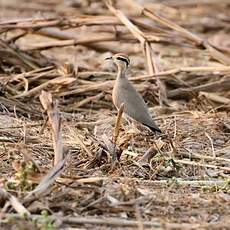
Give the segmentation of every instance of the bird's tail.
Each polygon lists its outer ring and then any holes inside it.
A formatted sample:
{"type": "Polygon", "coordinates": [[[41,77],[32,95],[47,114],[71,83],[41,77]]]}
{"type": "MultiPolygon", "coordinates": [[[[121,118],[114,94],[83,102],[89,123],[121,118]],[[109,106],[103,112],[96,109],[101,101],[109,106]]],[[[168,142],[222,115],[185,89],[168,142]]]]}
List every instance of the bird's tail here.
{"type": "Polygon", "coordinates": [[[144,125],[147,126],[152,132],[156,133],[159,132],[157,133],[161,133],[163,132],[159,129],[161,128],[155,127],[157,126],[153,127],[148,125],[144,125]]]}

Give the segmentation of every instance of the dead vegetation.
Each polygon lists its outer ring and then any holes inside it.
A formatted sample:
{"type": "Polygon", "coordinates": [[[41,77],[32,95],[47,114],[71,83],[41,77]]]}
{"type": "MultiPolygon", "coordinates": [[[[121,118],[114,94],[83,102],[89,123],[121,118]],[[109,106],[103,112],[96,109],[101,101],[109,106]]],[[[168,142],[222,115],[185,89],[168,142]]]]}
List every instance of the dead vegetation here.
{"type": "Polygon", "coordinates": [[[130,0],[116,1],[41,0],[33,1],[21,0],[19,5],[15,0],[1,2],[0,43],[0,147],[1,164],[0,169],[1,179],[0,198],[1,214],[0,223],[1,229],[66,229],[74,226],[83,229],[113,229],[228,229],[230,225],[229,216],[230,131],[230,85],[229,2],[224,0],[190,1],[134,1],[130,0]],[[122,120],[122,107],[118,113],[111,103],[111,92],[116,75],[114,66],[103,58],[119,52],[129,54],[131,61],[129,78],[148,103],[150,109],[165,134],[161,136],[150,135],[146,130],[137,130],[122,120]]]}

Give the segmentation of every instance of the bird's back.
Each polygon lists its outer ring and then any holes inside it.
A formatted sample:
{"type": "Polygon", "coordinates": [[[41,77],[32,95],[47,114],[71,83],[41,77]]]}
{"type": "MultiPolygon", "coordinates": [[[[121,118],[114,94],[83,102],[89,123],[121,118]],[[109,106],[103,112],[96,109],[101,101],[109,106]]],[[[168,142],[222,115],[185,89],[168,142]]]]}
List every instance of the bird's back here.
{"type": "Polygon", "coordinates": [[[121,77],[117,79],[116,80],[113,90],[113,100],[114,104],[118,109],[123,102],[124,104],[124,111],[128,116],[141,123],[144,125],[148,126],[151,130],[160,132],[160,130],[152,118],[145,103],[143,99],[126,77],[121,77]]]}

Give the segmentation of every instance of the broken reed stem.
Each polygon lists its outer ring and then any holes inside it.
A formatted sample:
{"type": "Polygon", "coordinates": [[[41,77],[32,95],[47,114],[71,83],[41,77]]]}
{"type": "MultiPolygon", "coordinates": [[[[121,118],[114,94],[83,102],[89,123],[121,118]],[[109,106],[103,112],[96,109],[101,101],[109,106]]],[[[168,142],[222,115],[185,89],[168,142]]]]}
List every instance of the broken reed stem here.
{"type": "Polygon", "coordinates": [[[77,104],[73,106],[76,108],[78,108],[84,106],[84,105],[89,103],[90,102],[96,101],[101,99],[104,95],[103,91],[102,93],[100,93],[94,96],[88,97],[76,103],[77,104]]]}
{"type": "Polygon", "coordinates": [[[114,134],[113,133],[114,139],[114,143],[118,142],[117,141],[118,135],[119,135],[120,125],[122,120],[122,116],[124,109],[124,103],[122,103],[118,111],[118,112],[115,125],[114,134]]]}
{"type": "MultiPolygon", "coordinates": [[[[95,182],[100,181],[101,184],[103,180],[106,184],[108,182],[115,181],[121,183],[126,184],[129,182],[135,182],[141,186],[149,186],[160,185],[165,186],[163,185],[168,185],[174,180],[172,179],[152,180],[144,180],[136,178],[127,177],[111,176],[111,175],[108,177],[95,177],[97,178],[91,177],[77,177],[77,178],[73,176],[67,177],[63,177],[58,181],[64,181],[66,178],[70,184],[71,181],[77,181],[79,180],[86,183],[90,181],[94,181],[95,182]]],[[[228,181],[226,180],[183,180],[179,178],[175,178],[177,185],[186,186],[188,185],[193,187],[212,186],[223,186],[228,185],[228,181]]]]}
{"type": "Polygon", "coordinates": [[[152,10],[151,11],[146,8],[143,8],[142,11],[143,15],[144,15],[158,22],[163,25],[172,29],[178,32],[188,39],[194,42],[195,42],[196,45],[201,45],[203,41],[202,40],[201,38],[200,38],[196,35],[185,29],[173,22],[163,17],[158,15],[152,10]]]}
{"type": "Polygon", "coordinates": [[[77,39],[73,39],[57,41],[45,42],[28,46],[28,47],[23,48],[23,52],[24,51],[41,50],[56,47],[74,46],[79,45],[87,45],[93,43],[103,42],[108,41],[114,41],[118,40],[117,36],[116,36],[112,34],[111,35],[95,36],[91,36],[88,38],[77,39]]]}
{"type": "Polygon", "coordinates": [[[226,65],[230,65],[230,58],[225,55],[216,49],[210,44],[206,41],[202,39],[198,36],[194,34],[180,26],[173,22],[163,17],[158,15],[154,12],[149,10],[150,9],[144,8],[142,6],[142,14],[165,26],[166,26],[171,29],[176,31],[181,35],[189,40],[193,42],[199,47],[201,46],[207,49],[212,57],[219,61],[220,62],[226,65]]]}
{"type": "Polygon", "coordinates": [[[56,164],[64,159],[63,147],[63,143],[61,131],[61,122],[60,113],[58,109],[58,103],[56,100],[55,103],[52,99],[52,97],[51,93],[43,91],[42,91],[40,96],[39,98],[41,103],[49,118],[49,121],[52,128],[53,143],[54,149],[54,165],[56,165],[56,164]]]}
{"type": "MultiPolygon", "coordinates": [[[[30,217],[31,215],[29,211],[23,206],[16,197],[12,195],[4,189],[2,188],[0,188],[0,196],[2,200],[4,198],[8,200],[10,204],[14,209],[21,217],[24,216],[30,217]]],[[[1,210],[1,215],[3,214],[1,210]]],[[[1,209],[4,210],[4,207],[1,209]]],[[[7,204],[8,203],[4,204],[7,205],[7,204]]]]}
{"type": "Polygon", "coordinates": [[[28,194],[24,199],[23,202],[24,203],[30,202],[38,198],[47,194],[49,188],[55,181],[55,180],[63,171],[64,170],[67,157],[57,162],[53,167],[47,174],[40,182],[36,188],[29,193],[28,194]]]}
{"type": "Polygon", "coordinates": [[[9,45],[9,44],[0,38],[0,45],[5,48],[3,49],[9,50],[11,54],[12,54],[25,64],[28,68],[34,70],[38,68],[40,67],[38,66],[34,63],[28,58],[27,58],[25,54],[24,54],[19,50],[17,50],[9,45]]]}
{"type": "Polygon", "coordinates": [[[61,27],[65,27],[67,26],[68,28],[73,27],[87,26],[104,25],[120,25],[120,22],[114,17],[110,16],[92,15],[94,16],[86,15],[88,16],[84,15],[82,17],[80,16],[76,18],[77,17],[70,17],[66,20],[63,20],[63,18],[48,18],[50,19],[44,18],[29,18],[23,19],[7,20],[0,22],[0,29],[21,29],[25,30],[36,29],[35,32],[39,32],[44,29],[56,28],[57,26],[61,27]]]}
{"type": "Polygon", "coordinates": [[[50,85],[67,85],[72,83],[77,80],[75,79],[77,78],[65,77],[58,77],[53,79],[52,79],[43,83],[38,86],[33,88],[29,91],[26,91],[20,94],[13,97],[14,98],[26,97],[33,96],[37,93],[41,92],[42,90],[46,88],[50,85]]]}
{"type": "Polygon", "coordinates": [[[67,157],[64,157],[63,146],[62,136],[61,129],[61,122],[60,113],[58,109],[58,105],[57,101],[53,102],[51,93],[43,91],[42,92],[39,98],[42,105],[44,109],[47,113],[52,129],[53,142],[54,150],[54,166],[42,180],[36,188],[27,195],[24,199],[24,203],[29,202],[37,198],[42,195],[45,195],[49,187],[53,184],[55,180],[61,173],[64,169],[65,164],[67,157]]]}
{"type": "MultiPolygon", "coordinates": [[[[174,77],[175,74],[186,72],[185,73],[196,73],[202,72],[200,73],[209,72],[216,74],[225,73],[230,73],[230,66],[218,66],[214,67],[204,66],[200,66],[198,67],[183,67],[171,69],[167,70],[152,74],[153,75],[146,75],[134,77],[133,77],[129,79],[134,81],[139,80],[151,80],[153,76],[157,76],[159,77],[166,78],[163,76],[167,76],[174,77]]],[[[195,77],[194,74],[193,77],[195,77]]]]}
{"type": "MultiPolygon", "coordinates": [[[[227,171],[225,172],[230,172],[230,167],[216,166],[218,165],[205,164],[193,161],[184,160],[174,159],[172,160],[176,163],[182,164],[195,166],[209,168],[220,170],[227,171]]],[[[163,159],[152,158],[153,163],[154,161],[157,162],[162,160],[163,159]]],[[[172,158],[165,157],[164,160],[171,160],[172,158]]]]}
{"type": "Polygon", "coordinates": [[[184,149],[189,153],[179,153],[186,157],[192,158],[205,160],[212,161],[222,161],[230,163],[230,159],[221,157],[214,156],[216,157],[208,156],[207,156],[191,152],[187,149],[186,148],[182,148],[184,149]]]}

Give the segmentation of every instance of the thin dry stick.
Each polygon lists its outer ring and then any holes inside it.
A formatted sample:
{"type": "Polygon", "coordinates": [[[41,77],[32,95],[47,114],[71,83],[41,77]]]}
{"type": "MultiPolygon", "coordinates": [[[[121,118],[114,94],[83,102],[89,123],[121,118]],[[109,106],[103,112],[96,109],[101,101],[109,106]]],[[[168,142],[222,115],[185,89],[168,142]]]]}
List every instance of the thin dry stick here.
{"type": "Polygon", "coordinates": [[[194,87],[186,88],[179,88],[172,90],[168,91],[167,94],[169,98],[183,98],[183,99],[191,95],[191,92],[196,93],[200,92],[201,91],[228,91],[230,88],[230,78],[226,78],[224,79],[218,80],[213,82],[209,82],[203,85],[199,85],[194,87]]]}
{"type": "Polygon", "coordinates": [[[74,138],[75,137],[77,142],[81,147],[87,154],[89,157],[93,157],[92,153],[91,152],[84,143],[81,139],[79,134],[78,131],[75,130],[74,134],[74,138]]]}
{"type": "Polygon", "coordinates": [[[189,153],[179,153],[182,154],[184,156],[192,158],[202,159],[205,160],[216,161],[220,161],[229,162],[230,164],[230,159],[221,157],[215,157],[207,156],[196,153],[194,153],[188,149],[181,146],[179,147],[181,147],[189,153]]]}
{"type": "Polygon", "coordinates": [[[36,23],[36,20],[30,22],[30,21],[26,19],[25,18],[24,23],[23,20],[19,21],[20,20],[16,21],[8,22],[7,21],[0,24],[0,28],[15,29],[33,29],[37,29],[45,27],[56,26],[59,24],[60,24],[60,20],[52,20],[48,21],[47,19],[44,21],[40,21],[40,23],[38,19],[36,23]],[[25,20],[27,20],[27,24],[25,21],[25,20]]]}
{"type": "MultiPolygon", "coordinates": [[[[85,217],[87,218],[81,217],[77,217],[79,218],[73,217],[68,217],[70,218],[65,218],[65,222],[71,224],[69,223],[76,224],[95,224],[112,226],[123,227],[138,227],[138,221],[121,219],[122,218],[95,218],[89,217],[91,218],[85,217]]],[[[162,228],[162,224],[158,222],[148,221],[143,221],[142,224],[146,227],[151,227],[155,229],[162,228]]]]}
{"type": "Polygon", "coordinates": [[[219,103],[226,105],[230,105],[230,99],[226,98],[227,97],[220,96],[215,93],[205,92],[200,92],[199,94],[199,98],[201,96],[203,96],[209,100],[214,102],[219,103]]]}
{"type": "Polygon", "coordinates": [[[38,66],[34,63],[29,60],[29,58],[28,58],[21,52],[17,50],[16,50],[6,43],[4,40],[0,39],[0,45],[4,47],[5,49],[10,51],[10,53],[11,53],[20,60],[27,66],[31,69],[35,69],[40,67],[38,66]]]}
{"type": "Polygon", "coordinates": [[[226,65],[230,65],[230,58],[225,55],[213,47],[206,41],[205,41],[198,36],[190,32],[182,27],[171,21],[161,16],[160,16],[153,12],[145,8],[141,7],[142,9],[142,13],[146,16],[178,32],[183,36],[192,41],[198,46],[202,46],[206,48],[210,53],[212,57],[224,64],[226,65]]]}
{"type": "Polygon", "coordinates": [[[118,142],[117,141],[117,140],[119,133],[121,123],[123,111],[124,111],[124,104],[123,102],[120,106],[120,108],[119,108],[116,120],[116,122],[113,137],[114,135],[114,143],[118,142]]]}
{"type": "Polygon", "coordinates": [[[228,66],[230,65],[230,58],[221,52],[219,51],[215,48],[209,43],[207,42],[209,41],[203,41],[203,45],[209,52],[212,57],[222,63],[228,66]]]}
{"type": "Polygon", "coordinates": [[[100,93],[94,96],[88,97],[84,99],[81,101],[80,101],[73,105],[74,108],[78,108],[83,106],[89,103],[90,102],[97,101],[101,99],[104,95],[103,91],[102,93],[100,93]]]}
{"type": "Polygon", "coordinates": [[[26,91],[20,94],[13,97],[13,98],[17,98],[33,96],[37,93],[41,92],[42,90],[46,88],[50,85],[67,85],[72,83],[77,80],[75,79],[77,78],[65,77],[59,77],[55,78],[45,82],[45,83],[38,85],[40,86],[35,87],[32,89],[28,91],[26,91]]]}
{"type": "MultiPolygon", "coordinates": [[[[230,172],[230,168],[229,167],[225,167],[219,166],[208,164],[204,164],[192,161],[183,160],[173,159],[175,163],[178,163],[187,165],[191,165],[195,166],[204,167],[211,168],[219,170],[223,170],[227,172],[230,172]]],[[[165,158],[165,160],[169,160],[172,158],[165,158]]],[[[154,159],[155,161],[157,160],[155,159],[154,159]]]]}
{"type": "MultiPolygon", "coordinates": [[[[50,70],[36,73],[29,75],[31,74],[26,74],[30,72],[26,72],[24,77],[27,79],[28,79],[28,83],[31,84],[33,82],[38,81],[43,79],[41,78],[46,78],[48,80],[50,78],[56,78],[58,74],[57,75],[57,71],[53,69],[54,70],[50,70]]],[[[18,91],[22,86],[22,84],[23,82],[16,84],[15,87],[18,91]]],[[[24,74],[20,74],[17,76],[21,76],[24,74]]],[[[19,93],[18,94],[19,96],[19,93]]]]}
{"type": "MultiPolygon", "coordinates": [[[[63,20],[63,18],[37,18],[39,19],[32,18],[24,19],[8,20],[0,22],[0,29],[39,29],[43,30],[44,29],[48,29],[52,28],[53,29],[57,26],[62,27],[60,26],[77,27],[87,25],[85,26],[106,25],[120,25],[119,21],[115,18],[111,16],[98,16],[94,15],[92,16],[86,15],[81,16],[77,17],[69,17],[67,20],[63,20]]],[[[35,33],[40,32],[35,30],[35,33]]]]}
{"type": "Polygon", "coordinates": [[[124,13],[119,10],[115,9],[112,5],[110,1],[106,1],[106,4],[109,10],[124,24],[130,31],[133,35],[135,37],[139,40],[141,44],[145,44],[144,43],[146,40],[144,33],[128,19],[124,14],[124,13]]]}
{"type": "MultiPolygon", "coordinates": [[[[216,186],[224,186],[228,185],[228,182],[225,180],[186,180],[176,179],[176,184],[181,186],[185,186],[189,185],[189,186],[194,187],[211,186],[209,187],[216,186]]],[[[168,185],[170,181],[168,180],[142,180],[134,178],[114,177],[110,177],[108,178],[104,177],[103,179],[104,181],[119,180],[121,184],[122,183],[132,182],[136,182],[141,186],[146,186],[150,187],[155,185],[160,186],[168,185]]]]}
{"type": "MultiPolygon", "coordinates": [[[[156,185],[168,185],[169,181],[170,182],[168,179],[162,180],[144,180],[136,178],[132,178],[115,176],[114,177],[110,176],[108,177],[97,177],[97,180],[101,180],[100,179],[105,182],[118,181],[125,184],[128,182],[135,182],[139,184],[141,186],[146,186],[150,187],[156,185]]],[[[210,186],[223,186],[228,185],[228,182],[225,180],[183,180],[179,178],[177,180],[176,178],[177,185],[178,185],[184,186],[189,185],[193,187],[210,186]]],[[[74,181],[77,179],[73,178],[74,181]]],[[[161,159],[158,160],[161,161],[161,159]]],[[[68,177],[67,177],[68,179],[70,178],[68,177]]],[[[81,178],[76,178],[79,179],[81,178]]]]}
{"type": "MultiPolygon", "coordinates": [[[[185,72],[211,72],[215,74],[226,73],[230,72],[230,66],[223,66],[209,67],[201,66],[199,67],[184,67],[167,70],[166,71],[162,71],[158,73],[154,73],[153,75],[146,75],[134,77],[130,78],[130,80],[145,80],[152,79],[153,76],[167,76],[172,75],[169,77],[174,77],[172,76],[178,73],[185,72]]],[[[194,74],[193,77],[195,77],[194,74]]]]}
{"type": "Polygon", "coordinates": [[[22,76],[26,78],[29,77],[33,76],[35,74],[43,72],[44,74],[44,71],[47,75],[47,72],[46,71],[54,69],[54,66],[48,66],[46,67],[41,68],[33,69],[35,70],[25,72],[15,75],[15,77],[19,77],[22,76]]]}
{"type": "Polygon", "coordinates": [[[75,39],[66,40],[58,41],[45,42],[37,44],[34,44],[27,47],[25,47],[21,50],[27,51],[36,50],[49,49],[47,48],[60,47],[70,46],[81,45],[85,45],[93,43],[109,41],[114,41],[118,39],[115,35],[112,34],[110,35],[96,36],[98,35],[90,36],[89,38],[75,39]]]}
{"type": "MultiPolygon", "coordinates": [[[[184,67],[176,68],[158,72],[159,73],[154,73],[150,75],[145,75],[133,77],[129,78],[130,81],[147,80],[149,79],[150,80],[155,76],[170,76],[170,78],[174,76],[175,74],[183,72],[210,72],[214,74],[230,73],[230,66],[199,66],[195,67],[184,67]]],[[[84,72],[79,72],[78,74],[78,78],[84,78],[82,79],[89,78],[90,76],[99,77],[105,77],[109,76],[112,78],[113,78],[117,75],[114,73],[108,72],[104,72],[86,71],[84,72]]],[[[195,77],[195,75],[192,76],[195,77]]]]}
{"type": "MultiPolygon", "coordinates": [[[[76,38],[76,34],[68,31],[68,32],[56,27],[49,27],[47,28],[41,28],[43,29],[32,31],[35,33],[41,34],[46,36],[51,37],[62,40],[74,39],[76,38]]],[[[89,22],[86,21],[80,25],[78,26],[83,26],[88,24],[88,26],[93,25],[91,26],[99,25],[106,26],[104,25],[123,26],[123,25],[116,17],[112,16],[107,17],[101,16],[103,17],[102,19],[97,21],[97,16],[93,16],[92,18],[87,21],[89,22]]],[[[131,19],[132,22],[142,28],[149,31],[157,33],[161,33],[165,34],[165,31],[161,30],[161,29],[150,26],[139,21],[135,19],[131,19]]],[[[152,34],[151,33],[151,37],[153,41],[160,41],[160,38],[152,34]]],[[[114,32],[111,28],[109,29],[102,30],[102,31],[109,32],[114,32]]],[[[74,20],[78,20],[77,18],[74,20]]],[[[99,31],[101,31],[100,28],[99,31]]]]}
{"type": "MultiPolygon", "coordinates": [[[[28,217],[31,215],[29,211],[22,205],[24,204],[21,204],[17,198],[9,193],[10,192],[5,191],[5,189],[0,188],[0,195],[2,199],[3,197],[9,200],[9,202],[14,209],[21,217],[26,215],[28,217]]],[[[4,209],[5,208],[1,209],[4,210],[4,209]]],[[[3,214],[2,212],[1,214],[3,214]]],[[[7,203],[6,204],[7,206],[7,203]]]]}
{"type": "Polygon", "coordinates": [[[44,196],[48,192],[48,188],[52,185],[57,177],[61,174],[65,167],[64,167],[66,162],[67,156],[66,158],[61,160],[54,165],[54,166],[47,174],[42,180],[36,188],[27,195],[24,199],[24,203],[29,202],[32,200],[39,198],[40,196],[44,196]]]}
{"type": "Polygon", "coordinates": [[[18,81],[20,78],[24,84],[24,92],[22,93],[26,93],[27,92],[29,87],[29,83],[28,79],[27,79],[22,75],[17,75],[13,77],[9,80],[9,82],[18,81]]]}
{"type": "Polygon", "coordinates": [[[42,105],[45,110],[46,111],[49,118],[49,121],[51,125],[52,129],[53,140],[54,152],[54,165],[56,165],[56,164],[64,159],[63,147],[63,143],[61,131],[61,122],[60,113],[58,109],[58,103],[57,101],[53,102],[51,93],[43,91],[42,92],[39,98],[42,105]]]}
{"type": "Polygon", "coordinates": [[[198,46],[202,44],[203,40],[198,36],[185,29],[173,22],[163,17],[158,15],[154,12],[151,9],[151,11],[146,8],[142,8],[142,11],[143,15],[144,15],[172,29],[178,32],[188,39],[189,39],[197,44],[198,46]]]}
{"type": "Polygon", "coordinates": [[[165,84],[159,79],[158,75],[157,75],[160,71],[158,60],[158,58],[154,52],[152,48],[150,43],[149,42],[145,42],[144,47],[144,51],[147,61],[149,70],[149,74],[153,75],[154,73],[155,75],[157,84],[159,88],[159,102],[160,106],[163,106],[163,101],[167,102],[166,101],[166,99],[167,97],[165,84]]]}
{"type": "Polygon", "coordinates": [[[57,94],[61,97],[62,96],[76,95],[81,94],[82,94],[86,92],[97,90],[95,91],[101,91],[110,89],[113,85],[114,83],[115,82],[111,80],[111,81],[102,82],[93,84],[93,85],[88,86],[84,87],[85,88],[71,90],[57,94]]]}
{"type": "MultiPolygon", "coordinates": [[[[44,28],[44,29],[37,31],[34,32],[50,37],[55,38],[59,40],[66,40],[77,39],[78,43],[80,38],[82,42],[83,40],[76,35],[76,33],[75,33],[64,31],[58,28],[44,28]]],[[[91,48],[96,50],[101,51],[107,52],[109,50],[114,53],[117,53],[121,51],[119,50],[124,50],[121,48],[116,46],[102,42],[99,43],[93,42],[90,43],[81,43],[81,45],[91,48]]],[[[111,40],[115,40],[114,41],[118,40],[118,38],[123,40],[127,40],[128,38],[122,34],[119,34],[119,36],[109,35],[107,36],[111,36],[111,40]]],[[[116,24],[121,24],[120,22],[116,24]]]]}
{"type": "Polygon", "coordinates": [[[211,147],[214,159],[216,156],[216,155],[213,143],[212,139],[208,133],[206,131],[205,134],[209,140],[211,144],[211,147]]]}

